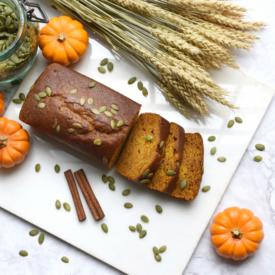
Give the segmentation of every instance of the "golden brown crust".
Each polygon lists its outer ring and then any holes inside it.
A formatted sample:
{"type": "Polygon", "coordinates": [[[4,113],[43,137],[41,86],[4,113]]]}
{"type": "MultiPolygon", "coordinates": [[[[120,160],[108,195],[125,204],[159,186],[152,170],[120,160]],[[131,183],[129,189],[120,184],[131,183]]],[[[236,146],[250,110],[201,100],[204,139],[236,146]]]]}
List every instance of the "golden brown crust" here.
{"type": "Polygon", "coordinates": [[[89,88],[88,84],[96,80],[87,77],[59,64],[50,64],[38,79],[33,88],[29,93],[20,112],[20,120],[36,129],[61,142],[97,161],[111,168],[115,163],[114,158],[118,157],[118,151],[122,146],[136,117],[138,116],[141,105],[98,82],[94,88],[89,88]],[[111,111],[111,104],[116,104],[119,108],[118,114],[111,118],[108,117],[103,113],[96,115],[91,111],[91,107],[99,110],[101,106],[107,106],[107,111],[111,111]],[[46,87],[50,87],[52,91],[52,95],[43,98],[38,102],[34,99],[34,95],[45,91],[46,87]],[[122,127],[117,127],[113,130],[111,127],[111,120],[119,121],[124,120],[126,124],[122,127]],[[56,118],[57,125],[61,125],[59,134],[53,126],[56,118]],[[73,127],[73,123],[79,123],[84,128],[78,129],[73,127]],[[93,143],[97,139],[102,140],[102,145],[98,146],[93,143]],[[38,103],[46,103],[45,107],[41,109],[38,107],[38,103]],[[81,98],[85,98],[85,103],[83,106],[79,103],[81,98]],[[91,106],[88,103],[88,98],[92,98],[94,102],[91,106]],[[71,128],[75,130],[72,134],[66,131],[71,128]],[[74,89],[79,90],[74,94],[69,93],[74,89]]]}

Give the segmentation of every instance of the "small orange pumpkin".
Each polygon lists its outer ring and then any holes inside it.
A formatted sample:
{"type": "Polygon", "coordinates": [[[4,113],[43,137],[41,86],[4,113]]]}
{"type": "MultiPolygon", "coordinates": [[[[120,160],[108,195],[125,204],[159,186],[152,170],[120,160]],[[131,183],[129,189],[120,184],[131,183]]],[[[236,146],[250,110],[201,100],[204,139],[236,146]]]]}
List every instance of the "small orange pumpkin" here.
{"type": "Polygon", "coordinates": [[[0,117],[2,117],[4,113],[5,107],[4,96],[1,92],[0,90],[0,117]]]}
{"type": "Polygon", "coordinates": [[[232,207],[226,209],[222,212],[216,215],[210,228],[211,238],[212,245],[216,248],[216,252],[220,255],[226,258],[231,258],[234,260],[242,260],[249,256],[253,255],[259,248],[260,244],[263,240],[264,236],[263,228],[263,224],[259,218],[254,216],[253,212],[247,209],[241,209],[237,207],[232,207]]]}
{"type": "Polygon", "coordinates": [[[39,41],[39,46],[44,56],[49,62],[53,63],[55,62],[66,66],[70,64],[78,61],[86,52],[89,41],[88,33],[84,29],[83,25],[79,21],[74,20],[67,16],[62,16],[58,18],[57,17],[50,19],[49,23],[41,29],[41,35],[39,41]]]}
{"type": "Polygon", "coordinates": [[[26,130],[22,129],[22,126],[17,122],[12,120],[8,120],[8,119],[4,117],[0,119],[0,168],[4,167],[5,168],[9,168],[13,167],[17,164],[21,163],[25,158],[25,157],[29,152],[30,147],[29,140],[29,136],[26,130]]]}

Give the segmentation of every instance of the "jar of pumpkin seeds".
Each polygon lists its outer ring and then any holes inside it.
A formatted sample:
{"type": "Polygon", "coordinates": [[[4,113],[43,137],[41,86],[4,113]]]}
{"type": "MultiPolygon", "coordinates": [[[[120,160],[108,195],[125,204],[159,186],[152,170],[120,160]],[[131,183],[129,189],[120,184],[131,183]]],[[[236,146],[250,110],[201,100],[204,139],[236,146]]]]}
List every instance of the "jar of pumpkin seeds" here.
{"type": "Polygon", "coordinates": [[[37,54],[38,42],[40,34],[39,22],[46,22],[48,21],[47,17],[42,9],[38,4],[25,2],[27,0],[0,0],[0,86],[16,83],[14,84],[20,83],[20,82],[32,66],[35,60],[37,54]],[[36,16],[35,12],[36,12],[35,8],[39,9],[42,19],[36,16]]]}

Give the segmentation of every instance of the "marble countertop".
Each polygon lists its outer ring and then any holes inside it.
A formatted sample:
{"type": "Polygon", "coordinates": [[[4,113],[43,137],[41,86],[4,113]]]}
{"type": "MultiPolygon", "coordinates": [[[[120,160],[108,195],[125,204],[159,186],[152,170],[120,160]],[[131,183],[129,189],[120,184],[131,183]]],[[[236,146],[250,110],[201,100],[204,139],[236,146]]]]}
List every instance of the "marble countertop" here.
{"type": "MultiPolygon", "coordinates": [[[[265,238],[259,251],[253,256],[243,261],[237,262],[225,259],[217,255],[210,242],[209,223],[183,275],[202,275],[206,274],[221,275],[230,275],[259,274],[270,275],[274,274],[275,241],[275,122],[275,100],[274,98],[267,112],[249,146],[240,164],[216,210],[214,215],[228,207],[234,206],[251,209],[255,215],[261,218],[264,226],[265,238]],[[263,157],[263,161],[259,163],[252,161],[256,153],[255,146],[258,142],[265,145],[266,150],[260,153],[263,157]]],[[[62,274],[81,275],[91,274],[96,275],[107,275],[124,274],[49,234],[45,234],[45,242],[41,247],[37,241],[37,237],[32,240],[25,234],[36,227],[0,208],[0,275],[58,275],[62,274]],[[22,247],[27,247],[29,252],[36,256],[28,260],[15,256],[22,247]],[[61,256],[67,256],[71,261],[67,265],[60,261],[61,256]]],[[[237,51],[238,59],[242,72],[270,86],[275,88],[275,19],[272,12],[275,8],[274,0],[264,0],[260,1],[252,0],[248,3],[242,1],[241,4],[249,9],[250,19],[257,20],[263,20],[270,24],[259,34],[261,38],[250,53],[237,51]]]]}

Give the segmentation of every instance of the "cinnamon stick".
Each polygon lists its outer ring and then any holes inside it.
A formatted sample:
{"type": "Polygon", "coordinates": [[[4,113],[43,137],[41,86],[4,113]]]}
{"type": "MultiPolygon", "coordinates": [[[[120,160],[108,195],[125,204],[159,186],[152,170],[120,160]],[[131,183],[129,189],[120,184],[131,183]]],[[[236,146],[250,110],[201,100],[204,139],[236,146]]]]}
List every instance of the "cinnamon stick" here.
{"type": "Polygon", "coordinates": [[[80,187],[88,205],[91,212],[93,216],[96,221],[101,219],[105,216],[99,203],[91,187],[83,170],[82,168],[74,173],[76,179],[80,187]]]}
{"type": "Polygon", "coordinates": [[[72,195],[77,213],[77,214],[79,221],[82,221],[86,219],[86,217],[81,200],[77,189],[76,183],[75,181],[71,170],[67,170],[69,171],[64,172],[66,178],[72,195]]]}

